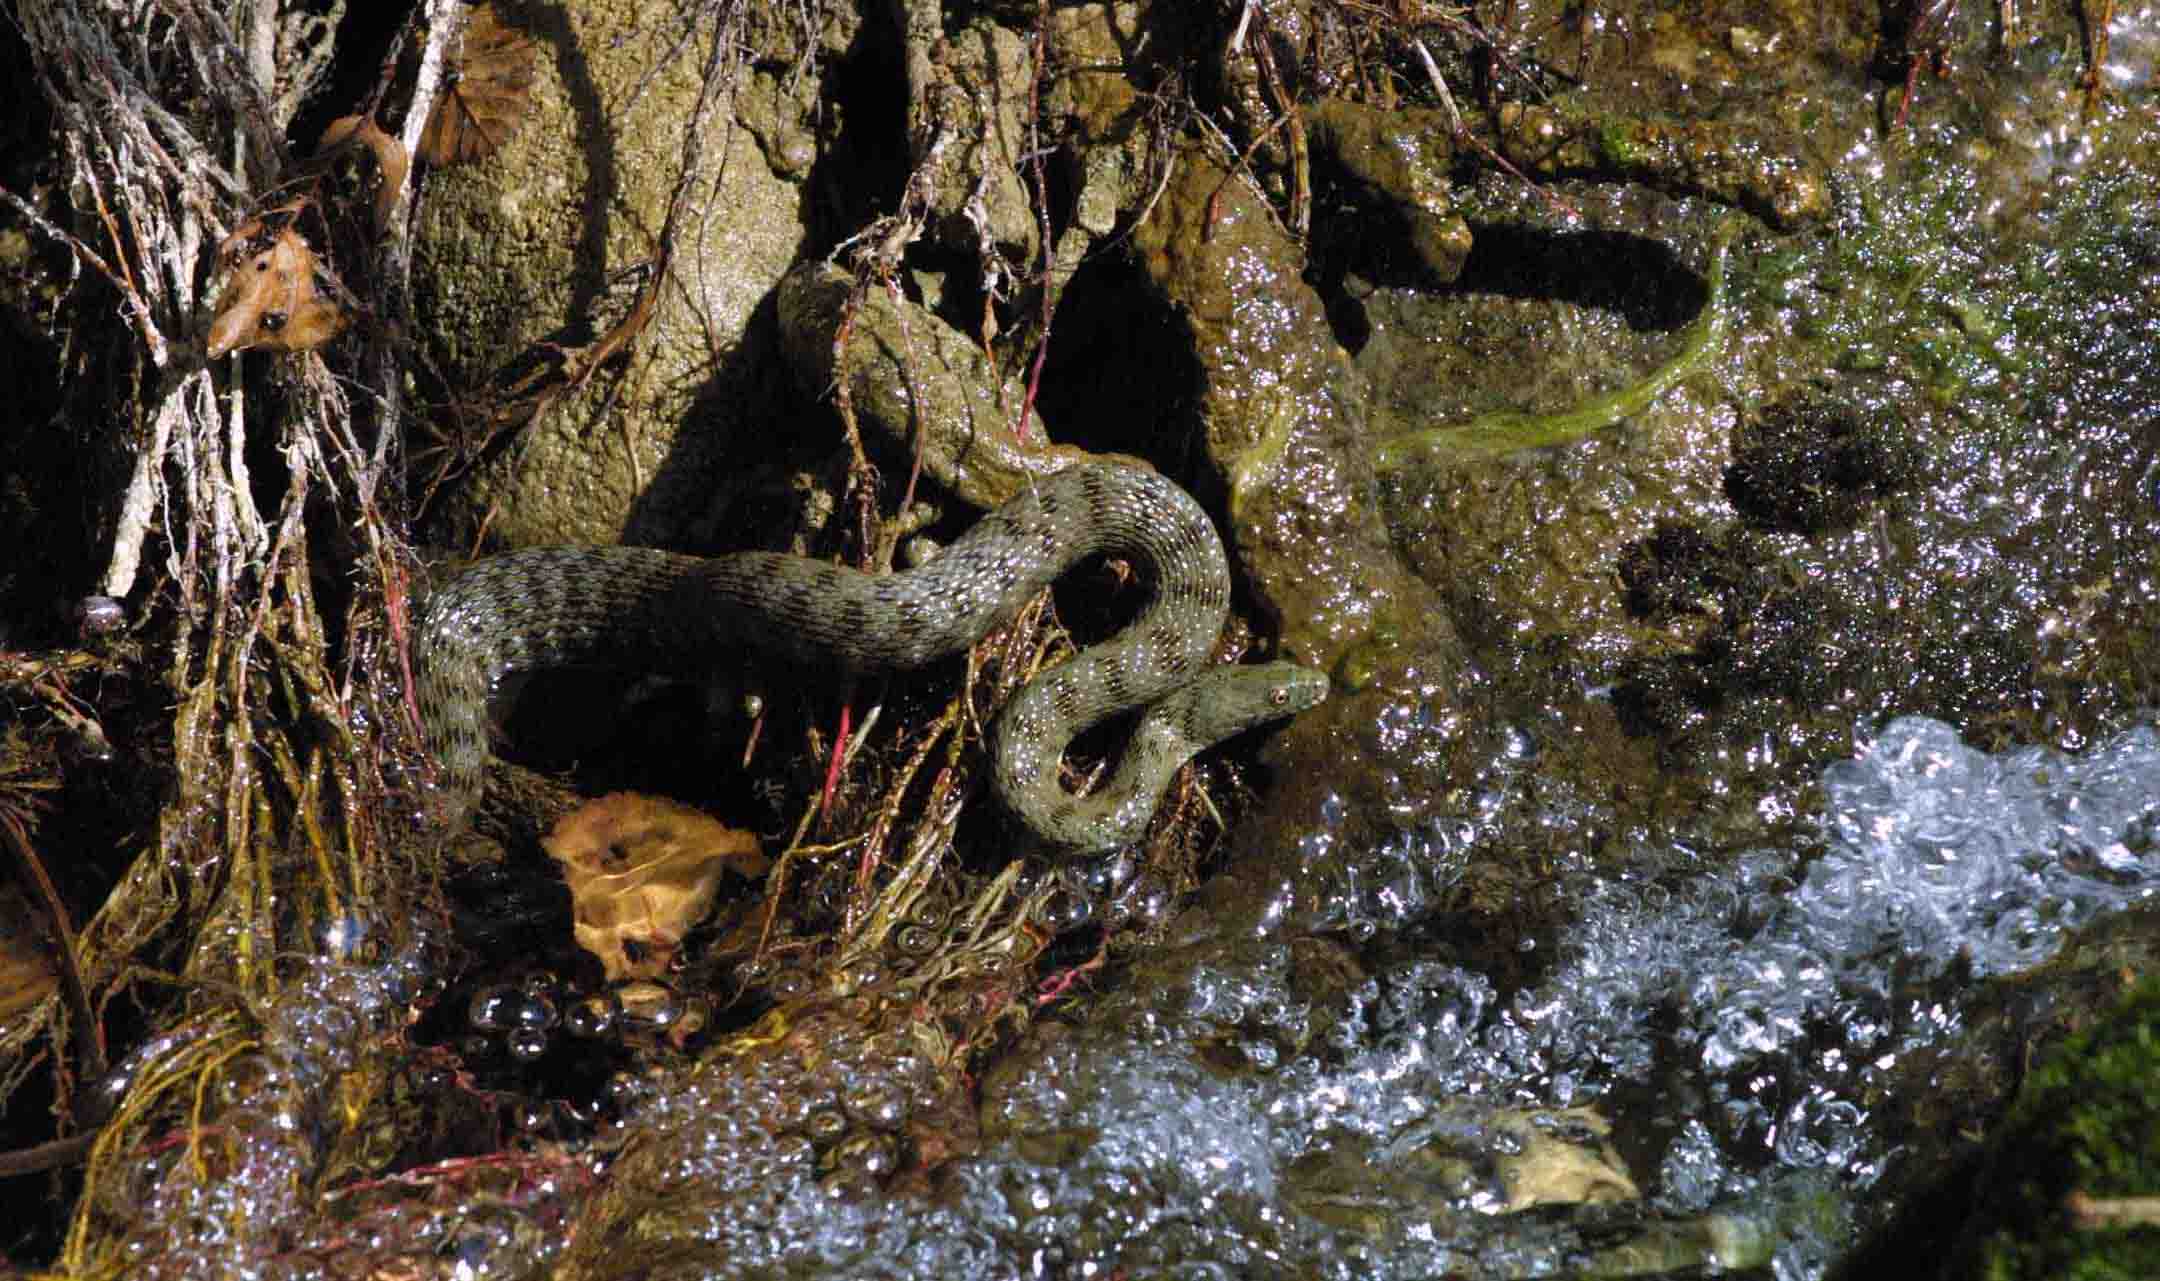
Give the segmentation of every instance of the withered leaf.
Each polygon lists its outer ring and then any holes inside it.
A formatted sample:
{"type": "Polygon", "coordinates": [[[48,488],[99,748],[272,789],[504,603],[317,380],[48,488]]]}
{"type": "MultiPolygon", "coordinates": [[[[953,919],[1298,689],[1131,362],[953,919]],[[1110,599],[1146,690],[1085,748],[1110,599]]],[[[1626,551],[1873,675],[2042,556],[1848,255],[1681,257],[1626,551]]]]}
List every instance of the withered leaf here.
{"type": "Polygon", "coordinates": [[[573,933],[580,946],[600,960],[611,982],[664,975],[682,939],[710,910],[724,870],[746,877],[761,877],[770,867],[754,835],[726,827],[698,810],[665,799],[630,793],[615,793],[589,803],[563,818],[541,844],[561,866],[573,900],[573,933]]]}
{"type": "Polygon", "coordinates": [[[420,142],[420,154],[435,166],[478,160],[501,147],[521,122],[535,70],[535,47],[527,35],[504,24],[493,3],[477,7],[468,19],[459,53],[449,68],[444,88],[431,113],[420,142]]]}
{"type": "Polygon", "coordinates": [[[204,345],[211,360],[247,347],[302,352],[325,344],[350,324],[351,311],[329,295],[337,289],[325,276],[315,255],[294,225],[306,202],[298,201],[254,216],[235,230],[219,248],[220,267],[229,275],[204,345]]]}
{"type": "Polygon", "coordinates": [[[395,204],[409,167],[409,157],[402,143],[382,129],[372,117],[354,115],[339,118],[326,127],[316,149],[317,157],[326,159],[347,145],[366,146],[376,162],[376,185],[374,201],[374,214],[378,228],[386,227],[395,211],[395,204]]]}

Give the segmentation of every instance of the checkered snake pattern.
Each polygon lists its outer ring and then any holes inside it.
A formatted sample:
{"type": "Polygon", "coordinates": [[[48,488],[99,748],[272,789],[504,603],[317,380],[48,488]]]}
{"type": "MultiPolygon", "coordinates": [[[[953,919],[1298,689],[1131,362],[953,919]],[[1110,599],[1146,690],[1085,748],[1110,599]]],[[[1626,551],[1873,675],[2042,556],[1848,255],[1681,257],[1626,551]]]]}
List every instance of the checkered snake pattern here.
{"type": "Polygon", "coordinates": [[[1323,674],[1286,662],[1229,667],[1208,662],[1228,615],[1230,579],[1221,541],[1204,511],[1176,485],[1143,468],[1090,463],[1060,472],[1004,504],[923,566],[881,576],[800,556],[751,552],[703,558],[637,548],[547,548],[496,555],[464,571],[426,601],[415,635],[417,700],[429,746],[441,767],[442,809],[459,819],[475,804],[488,754],[487,700],[500,678],[512,672],[567,666],[607,666],[689,675],[713,672],[751,652],[837,675],[907,671],[960,652],[1009,619],[1055,578],[1091,555],[1116,556],[1132,565],[1147,599],[1130,625],[1038,676],[1011,699],[991,729],[992,785],[1006,808],[1051,851],[1078,855],[1113,849],[1140,837],[1177,768],[1197,752],[1250,726],[1296,713],[1321,701],[1328,688],[1323,674]],[[1084,798],[1068,792],[1058,775],[1071,738],[1111,715],[1145,707],[1110,780],[1084,798]]]}

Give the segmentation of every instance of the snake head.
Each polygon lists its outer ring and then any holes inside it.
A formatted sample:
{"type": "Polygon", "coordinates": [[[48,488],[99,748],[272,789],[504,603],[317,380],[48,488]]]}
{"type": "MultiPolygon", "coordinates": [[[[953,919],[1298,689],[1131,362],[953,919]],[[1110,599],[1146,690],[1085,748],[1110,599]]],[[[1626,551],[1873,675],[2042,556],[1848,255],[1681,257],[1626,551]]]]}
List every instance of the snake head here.
{"type": "Polygon", "coordinates": [[[1284,660],[1259,665],[1221,668],[1209,674],[1206,714],[1211,742],[1248,728],[1300,713],[1324,701],[1331,687],[1326,673],[1284,660]]]}
{"type": "Polygon", "coordinates": [[[1323,702],[1329,693],[1331,683],[1327,675],[1319,670],[1285,662],[1267,665],[1275,671],[1276,682],[1267,696],[1277,716],[1293,716],[1323,702]]]}

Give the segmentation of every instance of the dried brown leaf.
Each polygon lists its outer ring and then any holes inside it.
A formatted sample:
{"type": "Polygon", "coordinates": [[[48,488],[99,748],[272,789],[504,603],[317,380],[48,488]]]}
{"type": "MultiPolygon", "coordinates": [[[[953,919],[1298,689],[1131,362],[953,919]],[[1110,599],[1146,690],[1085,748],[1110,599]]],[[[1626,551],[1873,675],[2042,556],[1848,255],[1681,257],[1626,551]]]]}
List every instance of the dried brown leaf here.
{"type": "Polygon", "coordinates": [[[665,799],[617,792],[590,803],[563,818],[541,844],[560,863],[573,900],[574,933],[580,946],[600,960],[611,982],[664,975],[679,943],[710,909],[723,871],[750,877],[762,876],[770,865],[753,834],[726,827],[698,810],[665,799]]]}
{"type": "Polygon", "coordinates": [[[317,158],[327,159],[340,149],[351,145],[364,146],[373,155],[376,165],[376,186],[374,200],[374,212],[377,228],[386,227],[395,211],[395,204],[409,168],[409,157],[402,143],[382,129],[373,118],[355,115],[336,119],[324,130],[316,150],[317,158]]]}
{"type": "Polygon", "coordinates": [[[502,147],[523,119],[527,97],[535,75],[536,50],[528,35],[504,24],[494,4],[475,8],[468,21],[460,49],[422,135],[419,153],[433,165],[441,166],[480,159],[502,147]]]}
{"type": "Polygon", "coordinates": [[[208,357],[215,359],[233,351],[256,347],[284,351],[305,351],[324,345],[350,325],[351,312],[328,294],[335,290],[325,279],[317,257],[294,225],[306,202],[298,201],[254,216],[235,230],[219,248],[220,264],[229,275],[205,344],[208,357]]]}

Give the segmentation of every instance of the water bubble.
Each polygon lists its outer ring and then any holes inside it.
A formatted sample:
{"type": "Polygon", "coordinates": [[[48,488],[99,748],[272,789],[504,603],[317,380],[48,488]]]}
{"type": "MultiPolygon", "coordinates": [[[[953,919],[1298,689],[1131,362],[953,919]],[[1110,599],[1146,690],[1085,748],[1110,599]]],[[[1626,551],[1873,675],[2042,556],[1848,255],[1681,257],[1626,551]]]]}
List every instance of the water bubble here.
{"type": "Polygon", "coordinates": [[[621,1011],[620,1004],[611,991],[586,996],[568,1007],[563,1016],[563,1026],[571,1036],[588,1039],[604,1037],[612,1030],[621,1011]]]}
{"type": "Polygon", "coordinates": [[[530,1062],[538,1060],[546,1054],[549,1044],[548,1032],[544,1028],[520,1026],[511,1030],[505,1035],[504,1046],[510,1058],[519,1062],[530,1062]]]}
{"type": "Polygon", "coordinates": [[[866,956],[851,964],[840,976],[838,986],[843,991],[856,994],[880,992],[890,987],[895,977],[895,972],[875,956],[866,956]]]}
{"type": "Polygon", "coordinates": [[[903,917],[910,924],[934,930],[943,926],[951,918],[952,904],[948,898],[934,894],[923,894],[912,903],[903,917]]]}
{"type": "Polygon", "coordinates": [[[1075,870],[1074,877],[1081,892],[1098,899],[1113,895],[1125,887],[1139,871],[1139,863],[1130,850],[1122,848],[1109,854],[1087,861],[1075,870]]]}
{"type": "Polygon", "coordinates": [[[512,1015],[516,1027],[528,1029],[543,1030],[555,1027],[559,1021],[558,1009],[550,997],[527,991],[516,1005],[512,1015]]]}
{"type": "Polygon", "coordinates": [[[611,1075],[604,1084],[602,1094],[609,1104],[619,1112],[626,1112],[632,1109],[649,1095],[647,1082],[635,1072],[618,1072],[611,1075]]]}
{"type": "Polygon", "coordinates": [[[1080,929],[1094,920],[1096,913],[1094,902],[1084,894],[1065,886],[1061,886],[1042,899],[1035,913],[1037,923],[1053,934],[1060,934],[1080,929]]]}
{"type": "Polygon", "coordinates": [[[886,1080],[873,1078],[852,1086],[842,1095],[842,1105],[847,1115],[863,1125],[882,1130],[896,1130],[906,1117],[905,1094],[886,1080]]]}
{"type": "Polygon", "coordinates": [[[1166,923],[1175,905],[1175,897],[1168,882],[1158,874],[1151,871],[1140,873],[1116,899],[1117,911],[1133,929],[1144,931],[1166,923]]]}
{"type": "Polygon", "coordinates": [[[613,991],[620,1008],[619,1023],[649,1033],[663,1033],[675,1027],[685,1014],[686,1006],[681,997],[670,988],[651,982],[625,984],[613,991]]]}
{"type": "Polygon", "coordinates": [[[832,1154],[835,1170],[852,1171],[871,1179],[881,1179],[893,1172],[898,1166],[899,1148],[892,1135],[873,1132],[862,1132],[853,1135],[837,1146],[832,1154]]]}
{"type": "Polygon", "coordinates": [[[851,1169],[840,1169],[833,1171],[820,1180],[819,1185],[822,1194],[830,1201],[837,1202],[867,1203],[873,1201],[879,1193],[879,1185],[875,1178],[860,1171],[851,1169]]]}
{"type": "Polygon", "coordinates": [[[507,984],[494,984],[482,988],[475,992],[468,1003],[467,1022],[472,1029],[483,1032],[501,1032],[517,1024],[517,1012],[524,1003],[523,994],[514,986],[507,984]]]}

